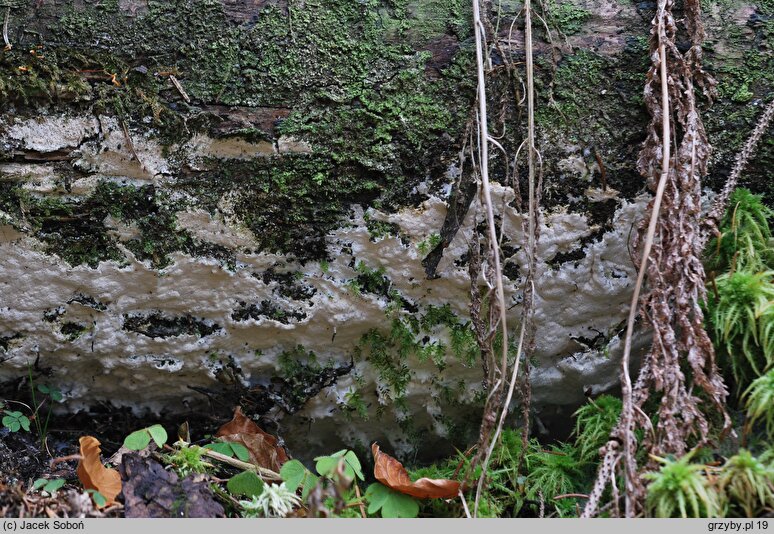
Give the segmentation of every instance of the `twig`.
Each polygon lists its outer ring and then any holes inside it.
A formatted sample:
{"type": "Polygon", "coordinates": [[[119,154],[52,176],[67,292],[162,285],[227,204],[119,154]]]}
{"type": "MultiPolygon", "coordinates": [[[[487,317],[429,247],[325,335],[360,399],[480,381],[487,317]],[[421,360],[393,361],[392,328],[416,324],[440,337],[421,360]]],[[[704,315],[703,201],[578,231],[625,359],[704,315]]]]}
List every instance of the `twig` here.
{"type": "Polygon", "coordinates": [[[173,74],[169,74],[169,78],[172,83],[178,91],[186,103],[190,104],[191,100],[190,98],[184,89],[182,85],[173,74]]]}
{"type": "MultiPolygon", "coordinates": [[[[670,166],[671,137],[670,128],[670,110],[668,88],[667,63],[665,45],[662,39],[663,31],[659,31],[659,51],[662,111],[662,168],[648,227],[640,266],[629,310],[622,362],[622,394],[623,400],[622,423],[624,431],[623,455],[627,490],[625,498],[626,516],[633,517],[635,508],[633,482],[636,475],[636,467],[633,463],[634,455],[631,436],[633,432],[634,416],[632,393],[632,385],[629,369],[630,356],[634,325],[637,313],[640,294],[652,247],[670,166]]],[[[663,11],[658,24],[663,25],[663,11]]]]}
{"type": "Polygon", "coordinates": [[[282,480],[281,476],[277,473],[271,470],[232,458],[228,456],[209,449],[203,449],[205,455],[234,467],[247,471],[254,471],[262,478],[268,480],[277,481],[282,480]]]}
{"type": "Polygon", "coordinates": [[[481,153],[479,162],[489,235],[490,245],[493,249],[493,260],[497,302],[500,314],[500,322],[502,334],[502,358],[503,370],[507,367],[508,348],[507,327],[505,314],[506,310],[502,273],[500,263],[499,251],[496,246],[498,242],[491,197],[488,167],[488,144],[489,138],[487,124],[487,113],[486,90],[484,71],[483,45],[482,41],[483,37],[479,0],[473,0],[474,20],[476,43],[477,75],[478,81],[478,100],[480,149],[481,153]]]}
{"type": "Polygon", "coordinates": [[[359,487],[359,486],[355,480],[355,490],[356,496],[359,502],[359,506],[362,518],[367,518],[366,510],[364,505],[359,487]]]}
{"type": "Polygon", "coordinates": [[[593,149],[594,156],[600,171],[600,179],[603,193],[607,188],[606,173],[606,169],[603,162],[601,157],[595,147],[593,149]]]}
{"type": "MultiPolygon", "coordinates": [[[[488,238],[493,267],[492,274],[495,280],[495,295],[497,306],[497,321],[494,320],[494,308],[490,305],[490,325],[495,328],[498,321],[500,325],[502,336],[502,358],[500,370],[501,376],[505,376],[508,365],[508,337],[506,316],[507,308],[505,302],[502,272],[500,262],[500,252],[490,188],[488,163],[489,159],[489,144],[486,85],[484,71],[485,59],[483,55],[485,34],[481,16],[481,8],[478,0],[473,0],[473,18],[475,31],[478,105],[478,132],[479,166],[488,232],[488,238]]],[[[482,446],[491,439],[490,431],[500,407],[498,398],[503,382],[500,377],[494,384],[489,394],[481,424],[480,440],[482,446]]],[[[480,495],[486,473],[484,468],[478,482],[477,496],[480,495]]],[[[489,341],[493,338],[494,330],[485,338],[489,341]]],[[[477,515],[478,496],[473,516],[477,515]]],[[[490,378],[494,377],[494,369],[490,369],[490,378]]],[[[472,286],[477,282],[471,279],[472,286]]],[[[490,66],[490,58],[486,58],[490,66]]]]}
{"type": "Polygon", "coordinates": [[[145,170],[145,166],[140,159],[136,151],[129,131],[125,121],[121,120],[121,125],[127,144],[131,153],[138,163],[140,163],[142,169],[145,170]]]}
{"type": "Polygon", "coordinates": [[[66,456],[54,458],[50,461],[50,467],[52,470],[54,466],[60,463],[71,461],[80,461],[83,457],[79,454],[74,454],[66,456]]]}
{"type": "Polygon", "coordinates": [[[521,355],[523,347],[523,343],[526,330],[526,322],[522,322],[519,338],[519,343],[516,354],[516,357],[506,399],[501,412],[497,427],[489,445],[483,464],[481,474],[477,485],[474,506],[474,515],[477,517],[479,503],[488,466],[499,436],[502,430],[515,387],[521,355]]]}

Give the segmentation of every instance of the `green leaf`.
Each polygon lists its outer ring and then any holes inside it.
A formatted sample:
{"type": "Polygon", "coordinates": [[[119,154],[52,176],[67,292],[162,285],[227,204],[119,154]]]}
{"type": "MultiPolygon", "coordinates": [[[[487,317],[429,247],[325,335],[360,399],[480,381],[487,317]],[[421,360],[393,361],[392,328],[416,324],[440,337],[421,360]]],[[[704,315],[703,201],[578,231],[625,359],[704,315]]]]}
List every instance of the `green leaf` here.
{"type": "Polygon", "coordinates": [[[250,458],[249,450],[243,445],[239,443],[229,443],[231,449],[238,459],[244,462],[249,462],[250,458]]]}
{"type": "Polygon", "coordinates": [[[29,432],[30,430],[30,420],[25,416],[21,416],[17,421],[21,424],[20,425],[24,430],[29,432]]]}
{"type": "Polygon", "coordinates": [[[341,460],[344,460],[344,472],[345,476],[351,479],[359,478],[360,480],[364,480],[364,476],[362,472],[362,467],[355,453],[350,450],[345,449],[335,452],[329,456],[322,456],[315,458],[317,472],[322,476],[331,476],[341,460]]]}
{"type": "Polygon", "coordinates": [[[157,424],[151,426],[146,429],[150,436],[154,441],[159,448],[163,448],[161,447],[167,442],[168,436],[166,431],[161,425],[157,424]]]}
{"type": "Polygon", "coordinates": [[[316,469],[318,473],[322,476],[330,476],[335,469],[338,464],[340,459],[333,456],[324,456],[316,458],[316,469]]]}
{"type": "Polygon", "coordinates": [[[129,434],[124,441],[124,446],[128,449],[138,451],[145,449],[150,444],[151,436],[147,429],[142,429],[129,434]]]}
{"type": "Polygon", "coordinates": [[[415,499],[409,496],[395,491],[379,483],[374,483],[369,486],[366,491],[365,498],[369,502],[368,513],[373,514],[380,510],[382,518],[412,518],[417,517],[419,510],[419,504],[415,499]]]}
{"type": "Polygon", "coordinates": [[[2,421],[3,425],[7,428],[12,432],[16,432],[20,430],[21,426],[18,420],[9,416],[5,416],[2,421]]]}
{"type": "Polygon", "coordinates": [[[283,464],[280,470],[280,475],[285,483],[287,488],[291,491],[296,491],[301,484],[302,484],[307,473],[307,470],[303,464],[298,460],[292,459],[283,464]]]}
{"type": "Polygon", "coordinates": [[[45,394],[51,393],[49,387],[43,384],[39,384],[37,387],[38,391],[45,394]]]}
{"type": "Polygon", "coordinates": [[[351,468],[354,474],[349,478],[354,478],[356,474],[359,479],[363,481],[365,480],[364,476],[362,472],[362,468],[361,464],[359,460],[354,452],[350,450],[345,454],[344,459],[351,468]]]}
{"type": "Polygon", "coordinates": [[[211,450],[229,457],[230,458],[234,456],[234,452],[232,448],[230,443],[220,442],[213,442],[215,443],[210,443],[204,446],[203,448],[211,450]]]}
{"type": "Polygon", "coordinates": [[[63,399],[63,395],[62,394],[59,390],[54,389],[50,391],[50,397],[53,401],[58,402],[62,400],[63,399]]]}
{"type": "Polygon", "coordinates": [[[55,479],[48,482],[42,489],[52,495],[58,490],[65,484],[65,480],[61,478],[55,479]]]}
{"type": "MultiPolygon", "coordinates": [[[[306,499],[312,489],[317,485],[319,478],[309,471],[305,467],[299,460],[291,460],[282,465],[280,474],[287,487],[292,491],[297,490],[299,486],[302,486],[302,499],[306,499]]],[[[325,457],[317,457],[320,459],[325,457]]]]}
{"type": "Polygon", "coordinates": [[[304,479],[301,497],[305,501],[312,489],[314,489],[320,479],[312,473],[307,471],[304,479]]]}
{"type": "Polygon", "coordinates": [[[368,509],[368,514],[374,514],[381,509],[384,503],[387,499],[389,497],[388,488],[379,483],[373,483],[366,489],[365,497],[369,504],[368,509]]]}
{"type": "Polygon", "coordinates": [[[260,495],[264,488],[264,482],[252,471],[243,471],[230,479],[227,484],[227,488],[230,493],[235,496],[241,496],[243,495],[249,497],[260,495]]]}
{"type": "Polygon", "coordinates": [[[42,478],[40,478],[34,481],[32,488],[34,490],[38,490],[44,486],[49,482],[48,479],[42,478]]]}
{"type": "Polygon", "coordinates": [[[107,500],[101,493],[96,490],[92,489],[87,489],[86,493],[90,494],[95,504],[99,507],[103,507],[107,504],[107,500]]]}

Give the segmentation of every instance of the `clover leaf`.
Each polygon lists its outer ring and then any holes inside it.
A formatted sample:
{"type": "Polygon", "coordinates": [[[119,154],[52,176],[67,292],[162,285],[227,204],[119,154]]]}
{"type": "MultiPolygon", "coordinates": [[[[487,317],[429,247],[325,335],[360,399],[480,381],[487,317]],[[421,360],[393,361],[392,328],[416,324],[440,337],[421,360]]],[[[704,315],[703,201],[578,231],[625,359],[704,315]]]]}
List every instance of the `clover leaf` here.
{"type": "Polygon", "coordinates": [[[365,497],[369,504],[368,509],[368,514],[374,514],[380,510],[382,518],[413,518],[417,517],[419,510],[419,504],[415,499],[409,496],[395,491],[379,483],[373,483],[366,490],[365,497]]]}
{"type": "Polygon", "coordinates": [[[162,426],[157,424],[131,433],[124,439],[124,445],[127,449],[139,451],[145,449],[149,444],[152,439],[160,449],[165,444],[168,438],[167,432],[162,426]]]}

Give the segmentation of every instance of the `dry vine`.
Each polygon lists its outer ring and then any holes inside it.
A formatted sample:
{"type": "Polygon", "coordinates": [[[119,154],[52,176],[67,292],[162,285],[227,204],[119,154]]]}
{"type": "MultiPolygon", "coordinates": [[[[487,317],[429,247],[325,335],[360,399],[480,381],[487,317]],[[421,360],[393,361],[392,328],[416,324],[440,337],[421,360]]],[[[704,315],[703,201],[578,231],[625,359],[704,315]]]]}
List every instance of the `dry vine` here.
{"type": "Polygon", "coordinates": [[[724,429],[730,428],[730,420],[725,409],[726,388],[716,366],[713,346],[703,326],[703,313],[699,303],[705,299],[704,272],[701,261],[702,243],[699,234],[701,219],[701,196],[700,177],[705,174],[710,148],[696,104],[696,86],[710,96],[715,83],[701,68],[701,45],[704,36],[698,0],[686,0],[684,4],[684,28],[692,46],[683,55],[676,46],[678,27],[672,13],[673,0],[660,0],[652,25],[650,41],[652,65],[648,73],[644,96],[651,118],[647,137],[639,156],[638,167],[656,193],[649,206],[650,220],[644,238],[642,258],[628,322],[622,366],[623,412],[609,442],[601,451],[603,458],[595,485],[583,515],[588,518],[597,512],[601,495],[608,482],[614,483],[615,469],[623,469],[625,513],[630,518],[640,514],[645,492],[635,457],[635,426],[648,430],[644,445],[653,454],[684,454],[691,440],[697,445],[705,443],[709,434],[709,423],[699,407],[701,402],[693,390],[701,390],[724,418],[724,429]],[[642,364],[637,382],[632,386],[629,371],[631,344],[640,289],[647,275],[648,288],[641,303],[641,312],[653,330],[653,343],[642,364]],[[642,409],[652,392],[660,395],[657,426],[654,430],[642,409]],[[676,150],[672,157],[672,142],[676,150]]]}
{"type": "MultiPolygon", "coordinates": [[[[499,269],[500,244],[504,234],[504,227],[497,240],[488,181],[488,143],[495,145],[508,162],[507,153],[501,144],[489,135],[487,129],[485,60],[482,53],[486,48],[486,28],[481,16],[481,7],[478,0],[473,0],[478,78],[478,162],[473,154],[474,169],[481,176],[481,188],[489,233],[488,262],[495,268],[484,273],[491,297],[493,289],[497,290],[497,307],[490,305],[488,321],[482,319],[482,297],[477,282],[482,270],[478,237],[475,231],[470,248],[471,252],[469,270],[471,281],[471,315],[481,352],[488,394],[481,426],[477,454],[471,465],[482,465],[481,474],[477,482],[473,517],[477,517],[481,493],[486,481],[488,465],[503,428],[519,376],[520,360],[524,357],[525,365],[534,348],[534,331],[532,318],[534,305],[536,250],[539,229],[537,209],[542,178],[536,171],[536,157],[540,157],[535,146],[535,128],[531,9],[530,0],[525,1],[525,44],[527,83],[526,94],[528,117],[527,129],[529,201],[527,223],[522,217],[522,232],[527,237],[528,272],[525,283],[519,339],[510,375],[507,393],[504,394],[505,380],[508,375],[508,340],[505,319],[506,308],[502,288],[502,275],[499,269]],[[502,359],[498,366],[493,348],[498,322],[502,328],[502,359]]],[[[507,74],[517,106],[521,105],[517,76],[511,59],[510,38],[507,51],[503,50],[495,36],[494,46],[504,60],[507,74]]],[[[529,414],[529,379],[525,374],[522,388],[524,419],[523,439],[528,440],[529,414]]],[[[518,183],[518,159],[521,146],[513,160],[513,184],[519,206],[521,201],[518,183]]],[[[501,137],[505,135],[505,103],[501,101],[501,137]]],[[[489,30],[496,33],[489,23],[489,30]]]]}
{"type": "MultiPolygon", "coordinates": [[[[495,290],[496,306],[489,304],[489,320],[485,324],[480,317],[482,300],[477,287],[480,264],[476,231],[474,242],[471,246],[470,270],[471,282],[471,315],[476,327],[476,333],[487,373],[486,382],[489,389],[480,428],[479,447],[473,465],[480,463],[488,450],[497,416],[502,405],[505,374],[508,366],[508,338],[503,280],[500,262],[501,252],[495,223],[489,178],[489,155],[488,148],[490,141],[488,126],[487,99],[484,54],[485,49],[486,33],[481,16],[481,8],[478,0],[473,0],[473,15],[476,49],[478,111],[477,109],[478,141],[477,146],[479,156],[476,167],[481,180],[481,194],[483,198],[488,234],[488,263],[492,267],[485,277],[491,293],[495,290]],[[498,367],[492,348],[498,323],[501,331],[502,356],[498,367]]],[[[479,481],[479,488],[483,482],[479,481]]]]}

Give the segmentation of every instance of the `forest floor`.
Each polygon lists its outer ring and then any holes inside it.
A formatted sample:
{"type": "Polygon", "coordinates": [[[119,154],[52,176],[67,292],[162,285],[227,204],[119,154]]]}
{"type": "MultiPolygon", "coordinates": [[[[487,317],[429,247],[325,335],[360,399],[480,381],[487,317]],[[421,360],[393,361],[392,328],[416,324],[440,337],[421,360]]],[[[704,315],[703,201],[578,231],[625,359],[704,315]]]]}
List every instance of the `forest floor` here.
{"type": "MultiPolygon", "coordinates": [[[[140,428],[146,428],[160,421],[135,417],[128,410],[107,409],[96,412],[52,416],[44,440],[40,439],[35,430],[11,432],[8,428],[0,427],[0,517],[26,518],[33,517],[67,518],[80,517],[125,517],[125,507],[120,501],[100,509],[83,490],[77,471],[79,460],[79,437],[89,435],[96,437],[101,443],[103,462],[120,467],[122,458],[118,454],[126,436],[140,428]],[[50,493],[41,488],[35,488],[35,482],[42,479],[51,481],[64,480],[64,486],[50,493]]],[[[158,475],[160,471],[152,470],[130,473],[122,472],[122,480],[124,484],[131,479],[145,478],[147,484],[158,485],[164,482],[158,475]]],[[[203,481],[212,476],[216,482],[219,476],[232,475],[240,471],[225,465],[215,465],[211,474],[190,476],[203,481]]],[[[218,425],[199,416],[195,426],[203,432],[213,433],[218,425]]],[[[154,455],[159,468],[165,463],[159,452],[136,453],[142,456],[154,455]]],[[[204,490],[214,502],[215,496],[203,485],[199,484],[199,491],[204,490]]],[[[177,422],[163,421],[163,427],[176,428],[177,422]]],[[[164,515],[139,514],[135,513],[133,517],[163,517],[164,515]]],[[[154,443],[147,449],[154,449],[154,443]]]]}

